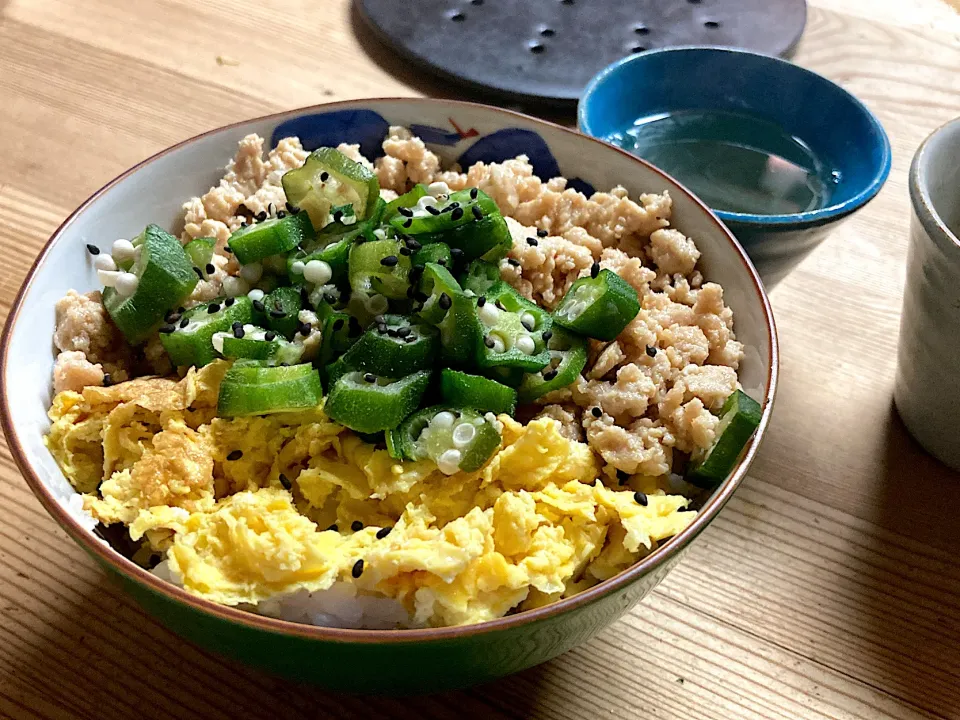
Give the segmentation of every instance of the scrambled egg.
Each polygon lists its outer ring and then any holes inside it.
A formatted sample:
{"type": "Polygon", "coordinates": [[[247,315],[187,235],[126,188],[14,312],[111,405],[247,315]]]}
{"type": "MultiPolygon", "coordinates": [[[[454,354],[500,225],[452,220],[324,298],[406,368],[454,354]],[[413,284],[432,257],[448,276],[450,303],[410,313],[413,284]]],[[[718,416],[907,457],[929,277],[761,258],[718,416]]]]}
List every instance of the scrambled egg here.
{"type": "Polygon", "coordinates": [[[477,472],[443,476],[432,462],[398,462],[326,417],[321,410],[231,419],[215,417],[217,390],[228,363],[218,361],[181,379],[143,378],[106,388],[92,387],[58,394],[49,413],[53,423],[46,443],[69,479],[84,496],[84,506],[101,522],[128,525],[131,537],[164,554],[171,573],[189,592],[226,605],[255,604],[290,592],[325,590],[337,582],[353,583],[360,592],[398,599],[411,614],[413,626],[438,626],[481,622],[578,592],[625,569],[687,526],[695,516],[682,496],[666,494],[654,485],[620,488],[587,445],[564,437],[556,419],[541,416],[524,426],[503,415],[503,446],[487,465],[477,472]],[[647,505],[636,502],[636,489],[647,490],[647,505]]]}

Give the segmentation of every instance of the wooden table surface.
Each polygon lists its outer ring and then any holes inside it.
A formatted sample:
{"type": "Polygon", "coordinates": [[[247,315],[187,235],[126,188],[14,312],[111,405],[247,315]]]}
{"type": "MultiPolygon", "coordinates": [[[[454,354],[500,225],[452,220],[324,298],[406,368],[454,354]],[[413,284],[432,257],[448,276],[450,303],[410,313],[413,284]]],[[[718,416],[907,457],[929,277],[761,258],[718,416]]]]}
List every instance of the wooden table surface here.
{"type": "MultiPolygon", "coordinates": [[[[933,128],[960,114],[960,18],[941,0],[813,0],[806,34],[795,59],[855,92],[884,122],[894,147],[893,172],[879,197],[832,236],[772,294],[782,347],[781,385],[771,429],[751,473],[732,501],[653,596],[591,643],[537,669],[473,690],[404,701],[342,697],[288,684],[200,651],[167,631],[133,605],[52,521],[27,489],[4,444],[0,446],[0,716],[22,718],[244,718],[371,717],[437,718],[458,715],[512,718],[805,719],[960,718],[960,476],[935,463],[906,435],[891,402],[909,212],[906,175],[914,149],[933,128]]],[[[412,73],[369,39],[347,0],[200,2],[196,0],[0,0],[0,322],[37,251],[61,220],[97,187],[146,156],[201,131],[260,114],[337,99],[401,95],[459,96],[456,89],[412,73]]]]}

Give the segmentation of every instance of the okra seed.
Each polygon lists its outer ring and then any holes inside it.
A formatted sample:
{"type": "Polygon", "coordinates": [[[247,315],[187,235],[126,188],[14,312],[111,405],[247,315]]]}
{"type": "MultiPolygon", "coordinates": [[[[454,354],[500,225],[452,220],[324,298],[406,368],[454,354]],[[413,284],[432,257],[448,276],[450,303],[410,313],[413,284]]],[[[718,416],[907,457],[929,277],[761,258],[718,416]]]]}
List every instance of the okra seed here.
{"type": "Polygon", "coordinates": [[[634,498],[637,503],[642,506],[648,506],[648,498],[646,494],[638,491],[634,494],[634,498]]]}
{"type": "Polygon", "coordinates": [[[100,282],[102,284],[106,287],[114,287],[117,279],[120,276],[121,272],[117,271],[108,271],[98,270],[97,274],[100,282]]]}
{"type": "Polygon", "coordinates": [[[544,229],[538,229],[537,232],[537,236],[541,238],[547,237],[548,235],[548,231],[544,229]]]}
{"type": "Polygon", "coordinates": [[[452,300],[448,294],[444,292],[440,296],[438,300],[438,304],[441,309],[446,310],[450,308],[452,304],[452,300]]]}
{"type": "Polygon", "coordinates": [[[447,267],[447,262],[446,258],[439,258],[437,262],[437,264],[443,267],[447,267]]]}
{"type": "Polygon", "coordinates": [[[189,323],[189,319],[185,317],[181,319],[179,326],[181,329],[186,327],[189,323]]]}
{"type": "Polygon", "coordinates": [[[291,272],[294,274],[303,275],[305,268],[305,263],[299,260],[296,260],[291,265],[291,272]]]}
{"type": "Polygon", "coordinates": [[[362,558],[357,560],[352,569],[351,573],[353,578],[356,579],[360,578],[363,572],[364,568],[364,561],[362,558]]]}
{"type": "Polygon", "coordinates": [[[132,296],[136,291],[139,284],[139,279],[134,273],[124,272],[116,279],[115,288],[120,296],[127,297],[132,296]]]}
{"type": "Polygon", "coordinates": [[[452,475],[459,471],[459,466],[462,459],[462,455],[460,451],[456,449],[450,449],[443,452],[437,460],[438,469],[443,473],[447,475],[452,475]]]}
{"type": "Polygon", "coordinates": [[[536,326],[536,319],[533,314],[528,312],[524,312],[521,316],[521,322],[527,330],[532,332],[536,326]]]}
{"type": "Polygon", "coordinates": [[[441,411],[434,416],[429,425],[436,428],[444,429],[452,427],[455,420],[454,415],[448,411],[441,411]]]}
{"type": "Polygon", "coordinates": [[[468,422],[462,422],[453,429],[452,438],[455,448],[462,448],[468,445],[474,440],[476,433],[476,427],[468,422]]]}
{"type": "Polygon", "coordinates": [[[228,276],[223,279],[223,286],[224,294],[232,298],[241,296],[250,292],[250,284],[241,277],[228,276]]]}
{"type": "Polygon", "coordinates": [[[364,376],[364,380],[369,383],[374,383],[377,379],[375,375],[371,373],[366,373],[364,376]]]}
{"type": "Polygon", "coordinates": [[[413,216],[413,211],[409,208],[402,207],[398,209],[399,214],[405,217],[409,218],[413,216]]]}
{"type": "Polygon", "coordinates": [[[117,266],[112,256],[105,254],[100,254],[95,257],[94,266],[97,270],[108,271],[117,271],[117,266]]]}
{"type": "Polygon", "coordinates": [[[527,355],[532,355],[535,351],[535,344],[532,338],[526,334],[517,339],[516,346],[520,351],[527,355]]]}
{"type": "Polygon", "coordinates": [[[401,327],[396,330],[396,335],[399,337],[405,337],[411,333],[412,329],[409,327],[401,327]]]}
{"type": "Polygon", "coordinates": [[[489,337],[493,343],[492,347],[488,345],[493,352],[498,353],[503,353],[506,349],[506,345],[503,339],[498,335],[491,335],[487,337],[489,337]]]}
{"type": "Polygon", "coordinates": [[[364,526],[362,522],[358,520],[354,520],[351,525],[351,530],[354,532],[358,532],[362,530],[364,526]]]}
{"type": "Polygon", "coordinates": [[[602,412],[601,408],[594,406],[591,410],[591,414],[596,418],[600,418],[602,416],[602,412]]]}
{"type": "Polygon", "coordinates": [[[545,330],[542,334],[542,338],[544,342],[548,342],[552,338],[553,334],[552,330],[545,330]]]}
{"type": "Polygon", "coordinates": [[[111,253],[116,261],[121,262],[132,259],[136,253],[136,249],[130,241],[123,239],[119,239],[113,243],[113,244],[111,253]]]}
{"type": "Polygon", "coordinates": [[[97,256],[101,253],[100,249],[96,246],[92,244],[87,244],[86,247],[87,251],[93,256],[97,256]]]}
{"type": "Polygon", "coordinates": [[[378,333],[382,334],[386,334],[388,330],[388,326],[384,323],[380,323],[377,325],[377,329],[378,333]]]}
{"type": "Polygon", "coordinates": [[[399,261],[398,257],[395,255],[390,255],[385,257],[380,260],[380,264],[386,267],[393,267],[397,265],[399,261]]]}
{"type": "Polygon", "coordinates": [[[248,292],[248,297],[255,303],[262,300],[265,295],[263,290],[259,289],[253,289],[248,292]]]}
{"type": "Polygon", "coordinates": [[[484,337],[484,343],[486,347],[490,349],[494,348],[495,344],[494,340],[489,336],[484,337]]]}
{"type": "Polygon", "coordinates": [[[591,278],[597,278],[600,272],[600,264],[595,261],[591,267],[591,278]]]}
{"type": "Polygon", "coordinates": [[[214,314],[218,312],[221,308],[218,303],[211,303],[207,309],[208,314],[214,314]]]}
{"type": "Polygon", "coordinates": [[[332,278],[332,267],[327,263],[320,260],[310,260],[304,266],[303,271],[304,279],[308,282],[319,285],[323,285],[329,282],[332,278]]]}
{"type": "Polygon", "coordinates": [[[263,268],[262,264],[258,262],[254,262],[242,266],[239,273],[241,277],[249,283],[256,283],[261,279],[263,272],[263,268]]]}

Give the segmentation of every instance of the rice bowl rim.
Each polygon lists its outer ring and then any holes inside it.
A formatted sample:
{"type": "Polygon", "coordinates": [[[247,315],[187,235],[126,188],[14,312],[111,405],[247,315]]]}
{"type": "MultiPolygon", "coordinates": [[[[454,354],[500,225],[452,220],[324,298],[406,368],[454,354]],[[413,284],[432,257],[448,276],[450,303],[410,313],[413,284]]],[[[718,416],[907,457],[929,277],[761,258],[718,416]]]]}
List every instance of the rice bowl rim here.
{"type": "Polygon", "coordinates": [[[380,97],[323,103],[242,120],[206,131],[175,144],[139,162],[94,192],[58,226],[37,256],[18,291],[0,337],[0,422],[13,458],[34,495],[75,542],[122,575],[165,597],[222,620],[273,633],[331,642],[356,643],[410,643],[447,640],[506,630],[554,617],[588,605],[615,591],[625,588],[677,555],[710,523],[728,501],[747,473],[769,424],[778,381],[779,357],[777,333],[771,306],[756,270],[731,232],[703,202],[678,181],[650,163],[611,144],[560,125],[511,110],[465,101],[428,98],[380,97]],[[574,137],[578,142],[594,143],[619,153],[663,178],[665,186],[674,185],[704,211],[746,269],[763,311],[769,343],[767,385],[760,424],[733,472],[714,492],[689,526],[631,567],[589,589],[538,608],[471,625],[399,630],[371,630],[308,625],[264,616],[200,598],[142,568],[84,529],[42,482],[22,444],[12,420],[9,393],[4,389],[9,361],[9,346],[13,328],[19,321],[25,297],[49,251],[73,221],[101,195],[142,168],[168,154],[209,135],[263,120],[278,120],[337,108],[387,102],[449,106],[467,111],[477,109],[539,125],[574,137]]]}

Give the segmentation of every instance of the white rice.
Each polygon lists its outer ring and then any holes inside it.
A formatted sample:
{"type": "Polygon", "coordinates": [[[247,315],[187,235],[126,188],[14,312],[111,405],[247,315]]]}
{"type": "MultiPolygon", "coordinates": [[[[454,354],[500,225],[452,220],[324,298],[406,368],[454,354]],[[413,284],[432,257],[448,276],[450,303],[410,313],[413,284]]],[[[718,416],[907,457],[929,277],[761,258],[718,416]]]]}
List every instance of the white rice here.
{"type": "MultiPolygon", "coordinates": [[[[356,586],[351,582],[338,581],[328,589],[314,592],[302,590],[273,597],[254,606],[247,605],[239,607],[247,611],[288,621],[319,626],[342,628],[385,630],[401,629],[415,627],[413,619],[400,602],[393,598],[357,592],[356,586]]],[[[176,585],[182,584],[172,571],[166,561],[162,561],[152,571],[157,577],[176,585]]]]}

